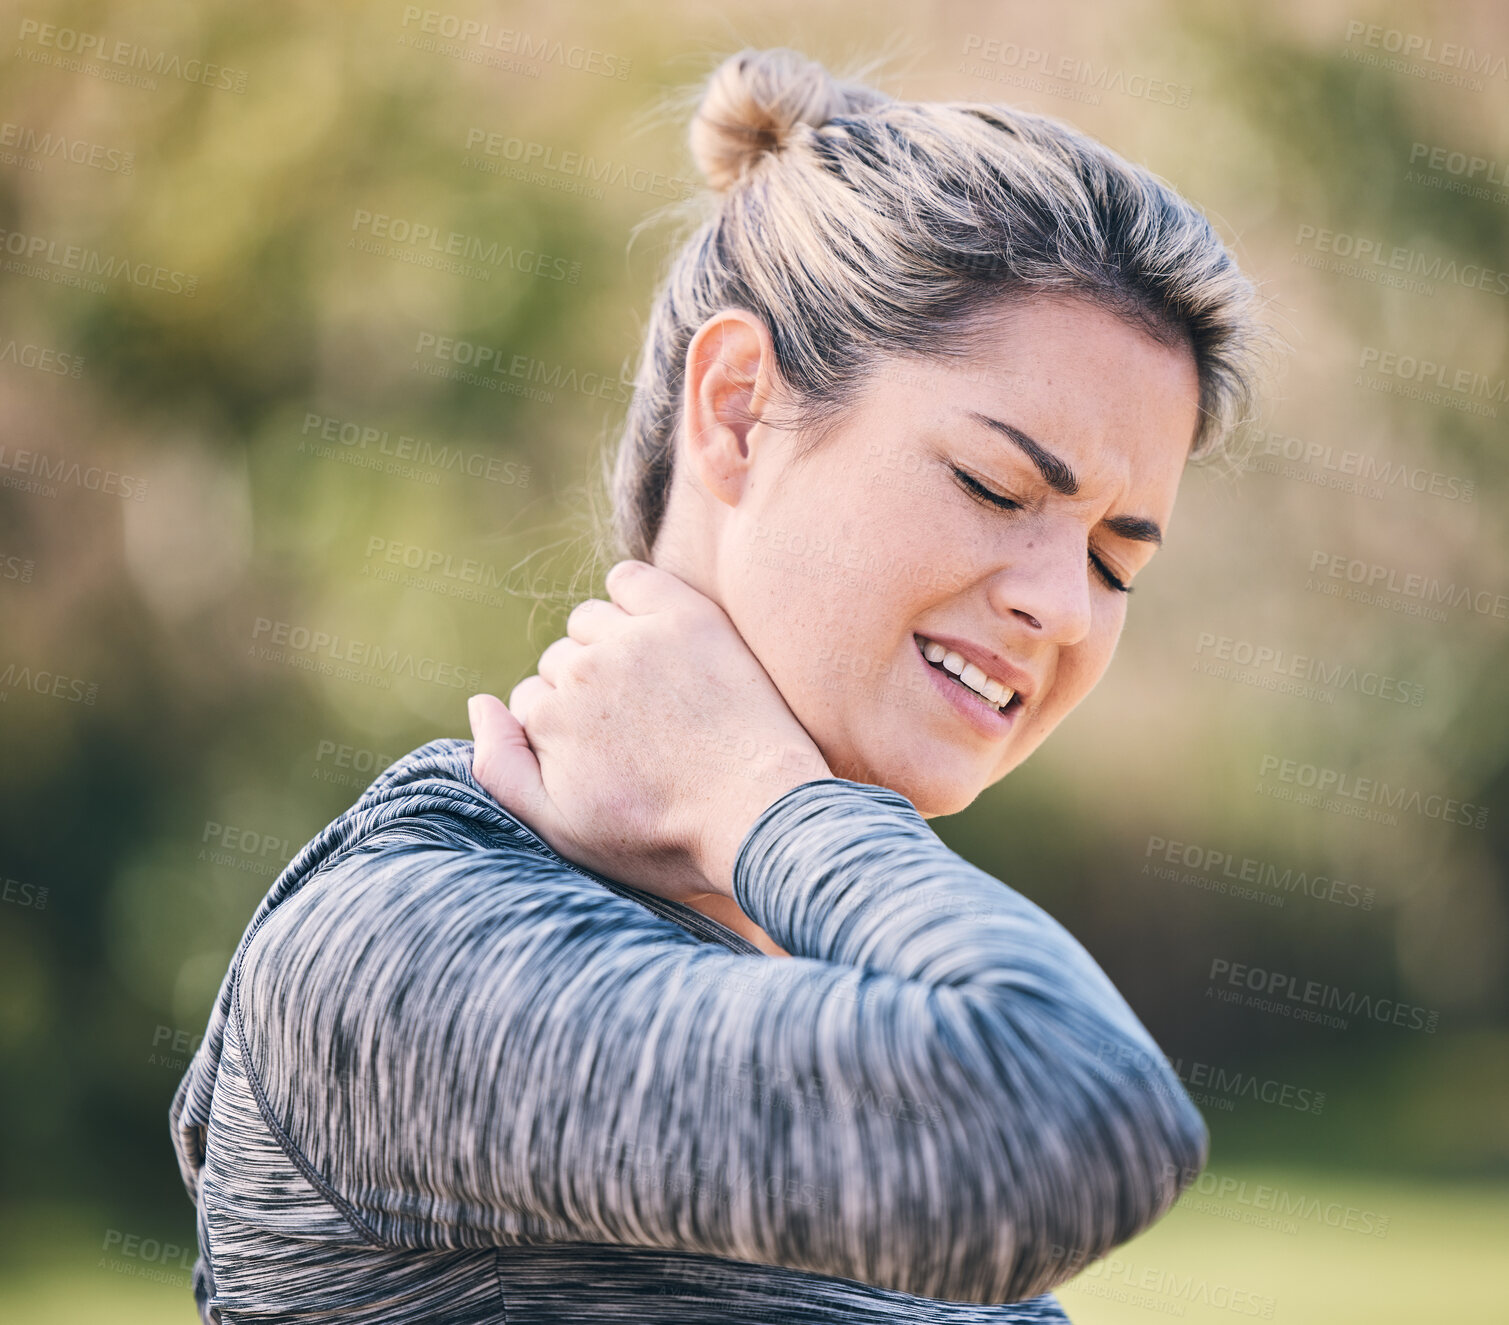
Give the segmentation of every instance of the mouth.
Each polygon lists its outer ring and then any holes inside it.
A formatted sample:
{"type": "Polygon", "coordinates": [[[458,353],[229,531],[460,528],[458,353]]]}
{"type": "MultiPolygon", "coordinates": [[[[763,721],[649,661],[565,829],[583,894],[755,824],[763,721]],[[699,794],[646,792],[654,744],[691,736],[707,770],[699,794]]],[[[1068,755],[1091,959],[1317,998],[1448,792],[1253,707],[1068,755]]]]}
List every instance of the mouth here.
{"type": "Polygon", "coordinates": [[[942,678],[940,689],[965,713],[977,720],[984,719],[993,731],[1010,724],[1022,706],[1022,701],[1015,691],[987,675],[974,664],[966,663],[959,654],[926,637],[914,634],[913,639],[923,663],[942,678]]]}

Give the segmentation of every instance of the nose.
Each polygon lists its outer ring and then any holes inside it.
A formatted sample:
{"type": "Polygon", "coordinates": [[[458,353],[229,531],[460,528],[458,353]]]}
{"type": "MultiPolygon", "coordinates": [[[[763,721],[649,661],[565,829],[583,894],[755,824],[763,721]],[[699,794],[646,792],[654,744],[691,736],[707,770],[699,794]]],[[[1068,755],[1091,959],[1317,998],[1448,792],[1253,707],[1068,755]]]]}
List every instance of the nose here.
{"type": "Polygon", "coordinates": [[[1093,590],[1087,542],[1084,533],[1067,522],[1055,529],[1043,528],[1014,550],[1010,562],[991,578],[987,591],[996,613],[1017,620],[1034,641],[1071,646],[1087,637],[1092,623],[1091,594],[1093,590]]]}

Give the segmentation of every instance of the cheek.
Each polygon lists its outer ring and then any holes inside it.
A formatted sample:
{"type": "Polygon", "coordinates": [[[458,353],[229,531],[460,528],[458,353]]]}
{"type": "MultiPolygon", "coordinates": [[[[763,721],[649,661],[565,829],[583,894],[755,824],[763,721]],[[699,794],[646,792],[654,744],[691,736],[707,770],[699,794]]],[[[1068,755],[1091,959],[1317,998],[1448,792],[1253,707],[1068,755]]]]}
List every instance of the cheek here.
{"type": "Polygon", "coordinates": [[[1126,610],[1124,599],[1119,599],[1097,613],[1091,633],[1078,644],[1061,652],[1053,692],[1053,707],[1061,715],[1080,702],[1100,680],[1109,666],[1125,620],[1126,610]]]}

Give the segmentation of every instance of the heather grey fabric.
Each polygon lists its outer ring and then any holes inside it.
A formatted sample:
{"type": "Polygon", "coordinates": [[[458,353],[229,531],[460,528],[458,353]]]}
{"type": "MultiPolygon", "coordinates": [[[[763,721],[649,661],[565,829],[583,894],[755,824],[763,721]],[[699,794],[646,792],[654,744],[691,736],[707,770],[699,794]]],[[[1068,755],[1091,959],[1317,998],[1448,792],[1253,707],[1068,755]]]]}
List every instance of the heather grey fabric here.
{"type": "Polygon", "coordinates": [[[947,847],[902,795],[837,777],[804,783],[771,804],[742,841],[733,882],[738,905],[793,956],[772,958],[702,914],[571,865],[494,801],[471,777],[471,741],[432,740],[391,766],[283,870],[251,919],[170,1111],[173,1140],[200,1229],[194,1288],[203,1321],[540,1325],[544,1322],[1052,1322],[1066,1319],[1048,1288],[1160,1217],[1205,1158],[1205,1125],[1147,1033],[1084,949],[1045,912],[947,847]]]}

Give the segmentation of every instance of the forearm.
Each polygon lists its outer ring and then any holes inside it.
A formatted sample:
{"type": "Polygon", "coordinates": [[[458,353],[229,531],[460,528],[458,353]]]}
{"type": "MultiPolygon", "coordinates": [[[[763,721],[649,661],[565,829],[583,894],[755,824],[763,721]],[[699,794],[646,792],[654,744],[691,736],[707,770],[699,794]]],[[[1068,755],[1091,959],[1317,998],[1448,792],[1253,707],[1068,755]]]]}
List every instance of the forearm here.
{"type": "Polygon", "coordinates": [[[1008,1180],[991,1214],[1017,1229],[1020,1279],[1035,1293],[1069,1276],[1045,1261],[1054,1247],[1077,1268],[1140,1231],[1165,1211],[1185,1179],[1206,1162],[1205,1124],[1160,1051],[1114,986],[1080,944],[1042,909],[947,848],[905,798],[887,789],[831,779],[790,792],[771,805],[747,834],[736,863],[735,896],[744,912],[790,952],[863,969],[860,988],[888,988],[893,980],[927,989],[932,1022],[916,1021],[918,1033],[892,1042],[919,1057],[892,1065],[898,1080],[938,1081],[934,1103],[948,1112],[950,1125],[973,1138],[973,1158],[957,1153],[951,1160],[1008,1180]]]}
{"type": "Polygon", "coordinates": [[[1152,1044],[1088,956],[1042,912],[958,858],[877,789],[828,784],[793,793],[750,835],[737,872],[740,904],[797,956],[780,960],[717,950],[558,863],[491,850],[419,849],[354,858],[272,918],[246,956],[249,1054],[267,1070],[271,1105],[320,1170],[384,1237],[401,1245],[511,1245],[525,1240],[611,1242],[777,1264],[923,1296],[974,1302],[1019,1301],[1067,1277],[1052,1248],[1097,1253],[1134,1234],[1173,1193],[1161,1167],[1198,1165],[1203,1134],[1187,1099],[1108,1084],[1091,1061],[1103,1042],[1152,1044]],[[971,908],[950,919],[929,897],[971,908]]]}

